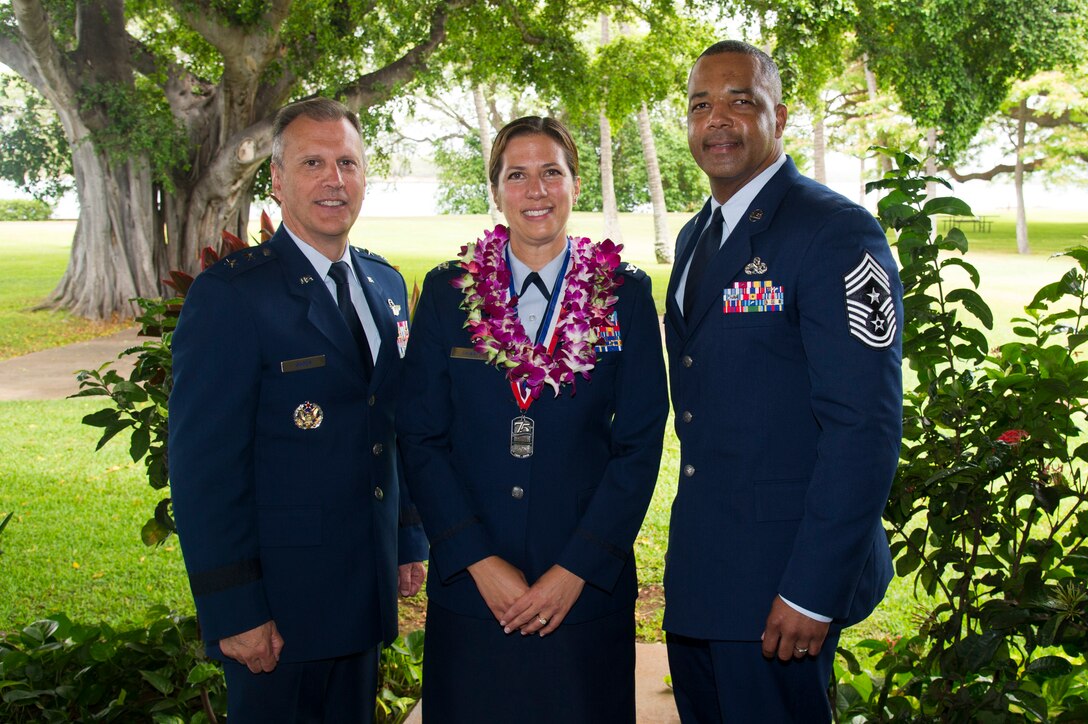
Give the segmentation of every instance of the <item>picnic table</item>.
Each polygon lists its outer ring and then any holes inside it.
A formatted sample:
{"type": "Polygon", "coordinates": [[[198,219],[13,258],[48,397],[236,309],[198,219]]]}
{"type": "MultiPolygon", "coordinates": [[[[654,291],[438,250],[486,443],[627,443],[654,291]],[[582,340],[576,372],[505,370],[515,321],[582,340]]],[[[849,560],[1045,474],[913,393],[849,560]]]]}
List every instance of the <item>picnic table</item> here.
{"type": "Polygon", "coordinates": [[[984,232],[990,232],[993,224],[993,217],[981,215],[977,216],[963,216],[943,215],[941,222],[942,230],[947,231],[953,227],[968,228],[973,231],[984,232]]]}

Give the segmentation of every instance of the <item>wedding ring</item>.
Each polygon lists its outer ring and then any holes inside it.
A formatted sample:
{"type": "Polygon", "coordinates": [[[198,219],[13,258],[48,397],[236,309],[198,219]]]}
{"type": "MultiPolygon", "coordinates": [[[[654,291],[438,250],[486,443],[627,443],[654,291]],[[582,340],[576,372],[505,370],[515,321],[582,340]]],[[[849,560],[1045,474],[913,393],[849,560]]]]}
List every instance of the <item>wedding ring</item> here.
{"type": "Polygon", "coordinates": [[[538,621],[542,626],[546,626],[548,623],[548,619],[542,616],[538,616],[538,621]]]}
{"type": "Polygon", "coordinates": [[[807,654],[809,650],[806,646],[806,648],[802,648],[794,647],[795,651],[800,654],[807,654]]]}

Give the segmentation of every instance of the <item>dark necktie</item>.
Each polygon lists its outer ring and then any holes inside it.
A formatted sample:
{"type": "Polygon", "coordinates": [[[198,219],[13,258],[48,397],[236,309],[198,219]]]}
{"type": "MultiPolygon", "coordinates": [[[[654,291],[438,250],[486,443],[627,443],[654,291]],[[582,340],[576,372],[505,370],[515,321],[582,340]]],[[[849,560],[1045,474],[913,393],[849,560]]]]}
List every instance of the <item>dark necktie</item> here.
{"type": "Polygon", "coordinates": [[[692,256],[686,282],[683,303],[683,312],[685,318],[689,317],[699,290],[701,280],[714,255],[720,249],[724,222],[720,205],[715,211],[708,226],[700,236],[692,256]]]}
{"type": "Polygon", "coordinates": [[[329,271],[329,275],[335,281],[337,302],[340,311],[357,344],[363,363],[365,376],[369,379],[373,368],[373,362],[367,338],[361,322],[351,299],[348,277],[350,271],[346,262],[340,261],[332,264],[329,271]]]}
{"type": "Polygon", "coordinates": [[[535,285],[548,302],[551,298],[551,294],[540,276],[537,272],[532,271],[525,279],[519,296],[523,296],[530,285],[535,285]]]}

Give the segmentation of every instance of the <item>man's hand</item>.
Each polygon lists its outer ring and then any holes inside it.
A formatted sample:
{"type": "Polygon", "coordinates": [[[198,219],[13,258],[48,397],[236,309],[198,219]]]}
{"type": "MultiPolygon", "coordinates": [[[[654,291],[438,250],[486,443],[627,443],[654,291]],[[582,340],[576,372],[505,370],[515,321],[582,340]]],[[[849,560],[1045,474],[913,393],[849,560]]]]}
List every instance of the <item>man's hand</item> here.
{"type": "Polygon", "coordinates": [[[507,633],[519,629],[523,635],[539,633],[542,637],[556,630],[579,597],[584,587],[584,579],[558,565],[554,565],[531,586],[528,592],[515,601],[503,615],[501,620],[507,633]]]}
{"type": "Polygon", "coordinates": [[[271,672],[276,668],[284,642],[277,629],[274,621],[269,621],[253,629],[219,640],[219,646],[224,655],[249,668],[252,673],[271,672]]]}
{"type": "Polygon", "coordinates": [[[497,556],[490,556],[468,566],[468,570],[481,594],[492,613],[501,625],[505,626],[503,615],[517,599],[530,588],[522,572],[503,559],[497,556]]]}
{"type": "Polygon", "coordinates": [[[765,657],[770,658],[778,657],[781,661],[818,655],[821,649],[829,628],[829,623],[821,622],[804,615],[787,604],[777,595],[773,602],[771,611],[767,619],[762,639],[762,652],[765,657]]]}
{"type": "Polygon", "coordinates": [[[414,562],[400,565],[398,571],[398,588],[399,594],[403,597],[408,597],[413,596],[419,592],[426,578],[426,568],[422,562],[414,562]]]}

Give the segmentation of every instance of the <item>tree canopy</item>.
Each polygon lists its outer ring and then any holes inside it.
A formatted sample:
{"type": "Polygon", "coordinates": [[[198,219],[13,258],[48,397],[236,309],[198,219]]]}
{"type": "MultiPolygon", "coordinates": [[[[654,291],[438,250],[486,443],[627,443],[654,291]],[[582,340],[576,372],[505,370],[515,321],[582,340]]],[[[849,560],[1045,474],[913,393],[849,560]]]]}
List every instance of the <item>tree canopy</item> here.
{"type": "Polygon", "coordinates": [[[392,124],[382,104],[451,64],[537,85],[572,83],[584,65],[573,34],[606,3],[583,0],[426,1],[404,0],[17,0],[0,7],[0,58],[45,97],[57,113],[71,152],[81,212],[70,265],[50,302],[92,318],[133,311],[129,299],[161,294],[160,279],[169,268],[196,269],[198,250],[226,228],[244,236],[253,179],[270,152],[272,117],[285,102],[317,93],[336,97],[357,110],[370,133],[392,124]]]}

